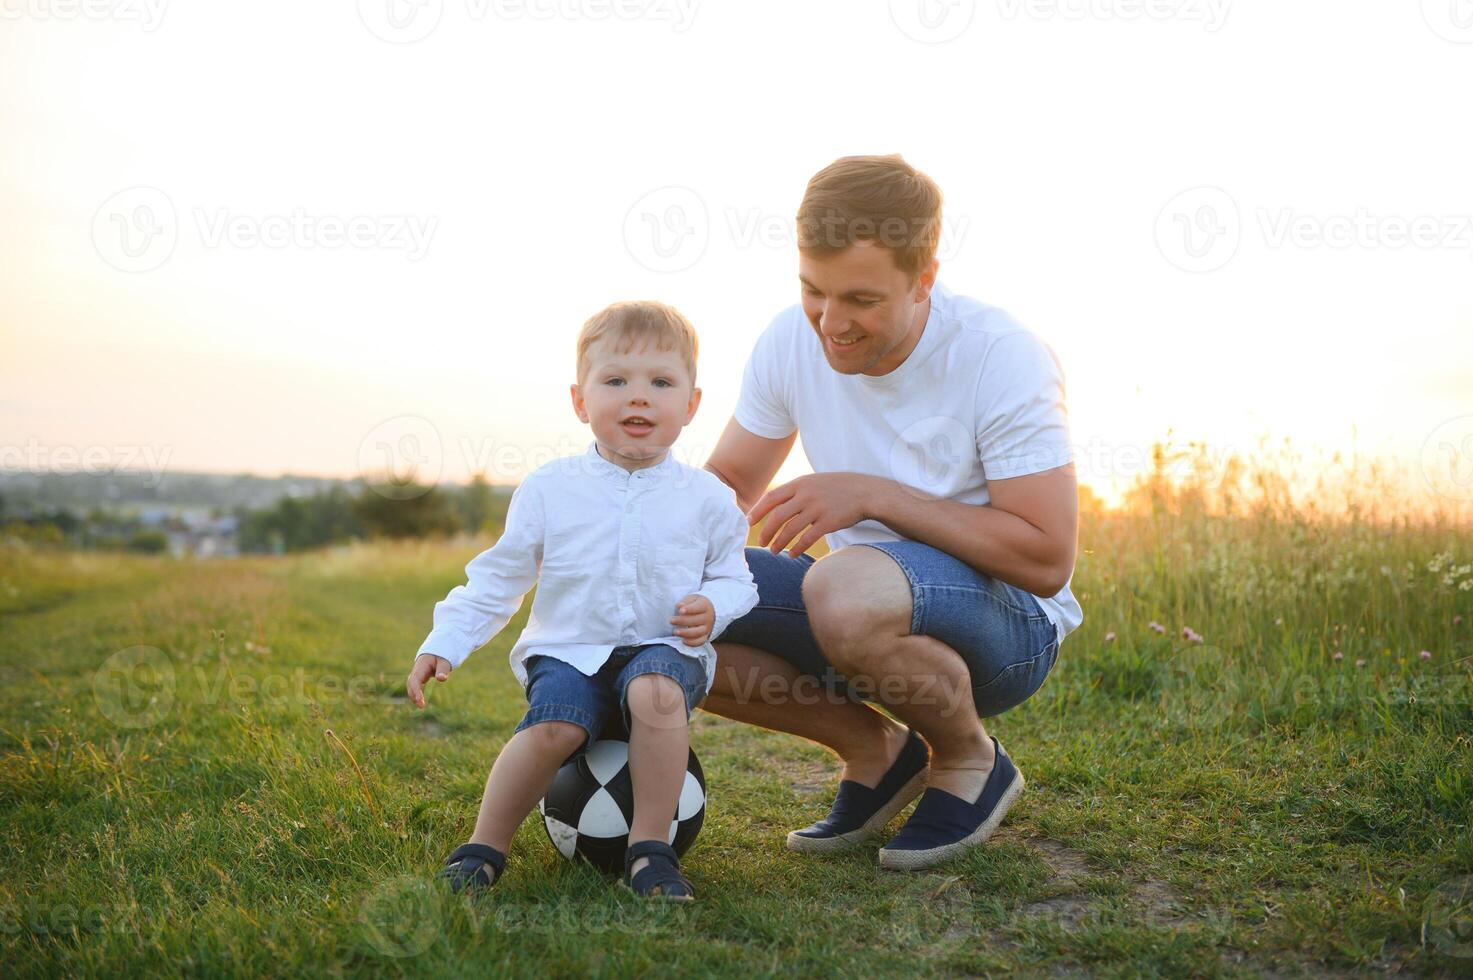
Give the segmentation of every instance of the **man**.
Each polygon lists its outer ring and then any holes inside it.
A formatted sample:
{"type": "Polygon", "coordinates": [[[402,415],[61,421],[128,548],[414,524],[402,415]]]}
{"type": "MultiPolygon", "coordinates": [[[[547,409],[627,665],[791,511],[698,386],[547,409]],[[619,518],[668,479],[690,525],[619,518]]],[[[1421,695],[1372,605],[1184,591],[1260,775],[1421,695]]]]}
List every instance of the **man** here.
{"type": "Polygon", "coordinates": [[[801,736],[831,748],[845,765],[829,817],[788,836],[789,847],[804,852],[843,850],[872,837],[918,795],[921,799],[899,834],[878,852],[883,868],[926,868],[986,841],[1024,785],[1023,776],[979,721],[1026,701],[1046,679],[1064,636],[1083,620],[1069,586],[1076,554],[1077,500],[1061,369],[1048,346],[999,310],[948,291],[937,282],[942,197],[934,182],[896,156],[842,158],[811,178],[798,214],[801,303],[780,314],[760,337],[747,364],[738,405],[706,467],[733,488],[752,525],[765,520],[758,546],[745,549],[760,594],[758,605],[717,638],[718,668],[705,708],[726,717],[801,736]],[[800,433],[814,473],[767,490],[800,433]],[[824,535],[832,552],[818,561],[803,552],[824,535]],[[876,702],[906,724],[898,723],[865,701],[876,702]]]}

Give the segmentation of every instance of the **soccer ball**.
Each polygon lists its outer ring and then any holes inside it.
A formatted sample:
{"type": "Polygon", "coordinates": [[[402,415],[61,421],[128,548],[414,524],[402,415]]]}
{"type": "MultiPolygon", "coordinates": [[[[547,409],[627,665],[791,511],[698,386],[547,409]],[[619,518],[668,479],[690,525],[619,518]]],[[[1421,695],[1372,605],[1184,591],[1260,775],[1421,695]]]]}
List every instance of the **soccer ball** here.
{"type": "MultiPolygon", "coordinates": [[[[603,738],[562,766],[539,807],[547,835],[558,852],[571,861],[579,856],[605,872],[622,873],[634,807],[631,775],[628,766],[628,742],[603,738]]],[[[706,799],[705,777],[695,753],[691,750],[674,820],[670,826],[667,841],[680,856],[693,843],[703,823],[706,799]]]]}

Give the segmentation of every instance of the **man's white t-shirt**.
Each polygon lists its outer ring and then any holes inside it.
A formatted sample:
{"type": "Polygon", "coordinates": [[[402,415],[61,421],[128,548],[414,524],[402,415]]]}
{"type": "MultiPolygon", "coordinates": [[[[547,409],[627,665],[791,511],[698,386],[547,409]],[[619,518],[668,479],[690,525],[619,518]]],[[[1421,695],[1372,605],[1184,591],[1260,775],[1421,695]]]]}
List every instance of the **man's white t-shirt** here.
{"type": "MultiPolygon", "coordinates": [[[[797,429],[814,472],[860,472],[884,477],[943,498],[976,505],[989,503],[988,480],[1023,476],[1062,466],[1072,460],[1062,369],[1050,346],[999,309],[950,292],[938,283],[932,289],[929,315],[916,347],[902,364],[884,376],[844,375],[830,368],[815,331],[798,304],[780,313],[758,339],[747,362],[735,418],[746,430],[766,438],[784,438],[797,429]]],[[[1062,639],[1082,622],[1082,610],[1067,585],[1056,595],[1036,598],[1062,639]]],[[[899,540],[903,537],[876,520],[867,520],[825,536],[831,551],[855,543],[899,540]]]]}

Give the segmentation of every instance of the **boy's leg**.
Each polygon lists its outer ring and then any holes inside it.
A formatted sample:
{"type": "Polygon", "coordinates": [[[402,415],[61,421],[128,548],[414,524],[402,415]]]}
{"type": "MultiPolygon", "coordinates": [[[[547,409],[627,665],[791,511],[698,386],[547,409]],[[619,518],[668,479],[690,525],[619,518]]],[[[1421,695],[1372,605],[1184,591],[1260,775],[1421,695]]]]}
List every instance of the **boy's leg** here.
{"type": "MultiPolygon", "coordinates": [[[[630,731],[630,767],[635,806],[629,841],[631,845],[648,839],[668,843],[670,825],[676,819],[680,794],[684,783],[689,752],[688,718],[695,704],[705,693],[705,671],[700,662],[662,644],[652,644],[642,649],[621,672],[619,682],[630,731]]],[[[641,857],[629,870],[636,875],[649,861],[641,857]]]]}
{"type": "Polygon", "coordinates": [[[488,777],[471,843],[485,843],[505,853],[517,828],[546,793],[562,764],[587,741],[591,743],[614,702],[605,677],[588,677],[570,665],[548,656],[532,657],[526,662],[528,711],[497,758],[488,777]]]}
{"type": "Polygon", "coordinates": [[[585,741],[588,733],[579,725],[563,721],[547,721],[536,723],[515,733],[498,756],[488,777],[471,842],[487,844],[505,853],[516,830],[547,791],[561,766],[585,741]]]}
{"type": "MultiPolygon", "coordinates": [[[[635,811],[629,836],[630,845],[645,840],[668,841],[668,830],[675,817],[687,767],[689,744],[684,697],[674,679],[658,674],[644,674],[632,679],[627,688],[631,734],[629,763],[634,793],[635,811]]],[[[636,874],[649,860],[641,857],[630,871],[636,874]]]]}

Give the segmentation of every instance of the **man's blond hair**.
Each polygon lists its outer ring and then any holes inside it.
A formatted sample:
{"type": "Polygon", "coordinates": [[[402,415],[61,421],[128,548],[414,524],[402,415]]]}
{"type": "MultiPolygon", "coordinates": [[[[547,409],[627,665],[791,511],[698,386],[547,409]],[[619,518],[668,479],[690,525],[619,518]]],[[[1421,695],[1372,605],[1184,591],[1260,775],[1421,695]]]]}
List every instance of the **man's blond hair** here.
{"type": "Polygon", "coordinates": [[[589,351],[594,344],[607,340],[613,353],[623,354],[648,344],[661,351],[674,351],[681,355],[693,386],[696,379],[696,363],[698,355],[698,339],[695,329],[688,319],[672,306],[656,301],[641,300],[617,302],[606,307],[588,319],[580,330],[576,345],[576,368],[578,383],[583,384],[589,367],[589,351]]]}
{"type": "Polygon", "coordinates": [[[860,241],[871,241],[891,251],[896,266],[914,281],[936,257],[940,240],[943,197],[933,179],[906,163],[899,154],[842,157],[818,172],[809,181],[797,215],[798,245],[800,252],[823,258],[841,251],[860,241]]]}

